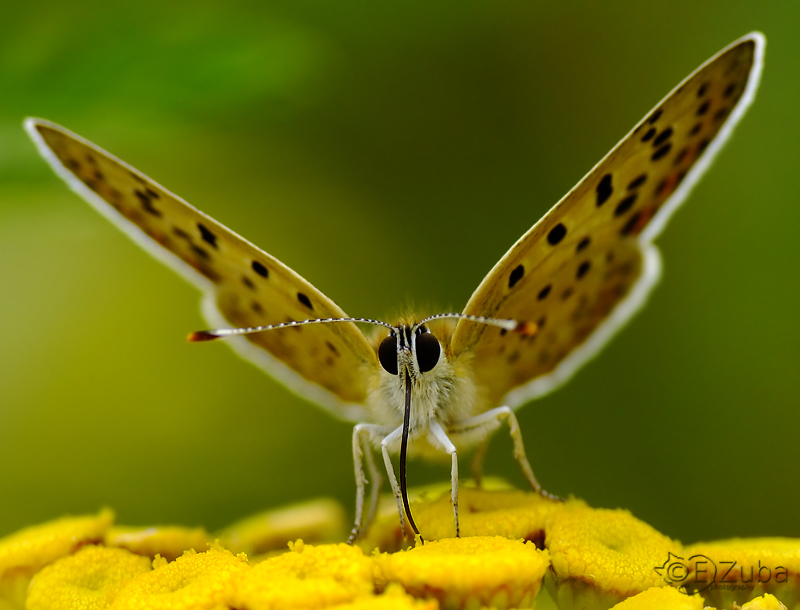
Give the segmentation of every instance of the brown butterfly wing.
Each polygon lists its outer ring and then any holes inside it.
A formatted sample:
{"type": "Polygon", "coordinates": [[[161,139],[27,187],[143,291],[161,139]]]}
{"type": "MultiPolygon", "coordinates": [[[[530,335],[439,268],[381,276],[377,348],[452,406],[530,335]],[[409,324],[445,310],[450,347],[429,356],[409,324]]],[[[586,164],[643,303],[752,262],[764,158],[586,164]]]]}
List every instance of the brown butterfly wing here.
{"type": "MultiPolygon", "coordinates": [[[[62,178],[97,209],[152,254],[177,270],[206,292],[206,312],[212,324],[245,327],[314,318],[347,317],[337,305],[294,271],[113,156],[60,126],[37,119],[29,119],[25,125],[44,156],[62,178]]],[[[333,410],[337,416],[363,422],[368,414],[362,406],[367,396],[367,372],[378,367],[375,353],[358,327],[350,322],[274,330],[236,338],[231,343],[242,355],[258,364],[304,396],[333,410]]]]}
{"type": "Polygon", "coordinates": [[[572,190],[511,248],[472,295],[463,313],[538,323],[538,331],[529,337],[466,321],[459,321],[453,337],[453,353],[473,352],[477,382],[483,391],[484,409],[501,403],[516,406],[559,385],[600,348],[619,326],[638,308],[657,279],[660,267],[657,249],[650,243],[705,169],[752,100],[759,81],[764,45],[763,35],[755,33],[738,40],[704,64],[675,89],[572,190]]]}

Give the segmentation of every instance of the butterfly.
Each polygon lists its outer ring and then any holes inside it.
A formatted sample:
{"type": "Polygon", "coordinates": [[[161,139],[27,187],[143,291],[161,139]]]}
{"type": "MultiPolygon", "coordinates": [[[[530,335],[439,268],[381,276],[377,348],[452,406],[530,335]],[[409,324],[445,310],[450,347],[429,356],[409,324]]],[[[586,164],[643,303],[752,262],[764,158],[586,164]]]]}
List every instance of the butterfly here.
{"type": "Polygon", "coordinates": [[[150,253],[178,271],[204,292],[203,311],[216,330],[195,332],[188,337],[195,342],[227,337],[233,348],[305,398],[356,424],[353,435],[356,488],[356,515],[350,543],[358,537],[374,513],[382,478],[374,459],[380,451],[405,532],[405,519],[418,534],[408,502],[405,467],[408,455],[450,456],[455,535],[459,535],[458,502],[458,453],[484,446],[490,435],[505,423],[514,442],[514,454],[532,490],[543,493],[526,457],[515,409],[559,386],[602,347],[641,305],[660,275],[660,255],[652,242],[705,170],[753,100],[761,75],[765,43],[764,36],[756,31],[732,43],[693,72],[665,98],[553,208],[512,246],[478,286],[462,312],[425,315],[410,313],[393,322],[350,317],[299,274],[122,161],[65,128],[41,119],[26,119],[25,127],[45,159],[69,186],[150,253]],[[365,516],[367,472],[372,483],[369,509],[365,516]],[[399,451],[399,485],[391,458],[399,451]]]}

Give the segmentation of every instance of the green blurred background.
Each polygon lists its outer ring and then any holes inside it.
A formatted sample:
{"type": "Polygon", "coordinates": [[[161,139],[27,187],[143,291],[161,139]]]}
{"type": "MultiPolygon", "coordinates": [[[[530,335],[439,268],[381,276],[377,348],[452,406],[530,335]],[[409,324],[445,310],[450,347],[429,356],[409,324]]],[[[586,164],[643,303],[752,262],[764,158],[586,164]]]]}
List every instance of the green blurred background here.
{"type": "MultiPolygon", "coordinates": [[[[126,524],[179,523],[217,528],[251,512],[320,496],[334,496],[352,510],[354,491],[349,426],[291,394],[220,344],[187,344],[186,333],[203,327],[196,290],[134,245],[54,177],[20,127],[26,114],[51,119],[100,144],[294,268],[355,316],[385,317],[410,302],[458,310],[498,258],[665,94],[710,55],[751,29],[768,36],[766,67],[758,98],[731,141],[660,240],[666,270],[646,309],[565,388],[518,412],[531,461],[545,488],[560,495],[576,494],[596,506],[623,507],[684,542],[717,537],[800,534],[800,427],[799,204],[796,183],[800,129],[800,12],[794,2],[328,2],[78,2],[6,3],[0,31],[0,312],[4,321],[0,352],[0,534],[55,516],[112,506],[126,524]],[[397,267],[389,253],[402,249],[404,260],[397,267]],[[402,237],[389,227],[400,222],[407,228],[402,237]]],[[[486,471],[523,484],[502,434],[492,444],[486,471]]],[[[447,479],[447,467],[414,462],[409,469],[412,485],[447,479]]]]}

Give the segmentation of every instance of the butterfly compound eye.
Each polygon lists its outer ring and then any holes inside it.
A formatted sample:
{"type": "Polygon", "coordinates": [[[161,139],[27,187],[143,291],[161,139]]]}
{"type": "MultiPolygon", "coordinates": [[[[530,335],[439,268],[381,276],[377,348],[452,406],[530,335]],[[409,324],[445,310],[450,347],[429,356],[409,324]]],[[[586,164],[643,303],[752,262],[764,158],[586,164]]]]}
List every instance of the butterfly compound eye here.
{"type": "Polygon", "coordinates": [[[378,353],[379,360],[383,368],[389,373],[393,375],[398,375],[397,346],[397,339],[394,333],[384,339],[379,346],[378,353]]]}
{"type": "Polygon", "coordinates": [[[416,350],[417,362],[421,372],[427,372],[431,370],[435,367],[439,360],[441,349],[439,342],[431,333],[427,332],[420,335],[416,338],[416,350]]]}

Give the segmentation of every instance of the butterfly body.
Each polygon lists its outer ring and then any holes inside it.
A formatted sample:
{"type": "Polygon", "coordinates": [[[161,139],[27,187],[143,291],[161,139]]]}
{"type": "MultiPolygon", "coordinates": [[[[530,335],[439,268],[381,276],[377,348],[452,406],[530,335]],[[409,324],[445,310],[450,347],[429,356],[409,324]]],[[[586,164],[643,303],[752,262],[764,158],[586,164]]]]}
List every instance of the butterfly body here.
{"type": "Polygon", "coordinates": [[[237,329],[193,333],[192,341],[227,336],[232,347],[297,392],[341,418],[357,423],[353,435],[357,490],[355,538],[363,527],[367,468],[373,486],[371,504],[374,509],[380,478],[373,454],[380,450],[403,523],[404,509],[414,529],[405,492],[405,453],[450,457],[455,531],[458,535],[458,453],[481,442],[503,424],[508,424],[516,457],[531,488],[541,490],[528,464],[514,410],[559,386],[600,349],[641,306],[659,277],[662,262],[653,241],[707,167],[756,95],[766,42],[760,33],[752,33],[734,42],[702,65],[669,94],[558,203],[514,244],[482,281],[460,314],[401,317],[395,324],[347,317],[343,310],[299,274],[112,155],[62,127],[39,119],[27,119],[25,127],[52,168],[79,194],[149,252],[181,273],[204,292],[203,311],[212,325],[237,329]],[[400,450],[401,486],[395,478],[391,455],[400,450]],[[360,322],[378,327],[369,336],[360,330],[360,322]]]}

